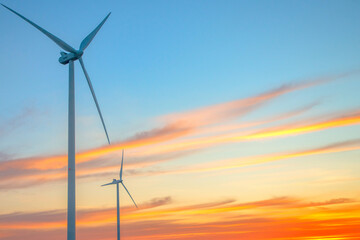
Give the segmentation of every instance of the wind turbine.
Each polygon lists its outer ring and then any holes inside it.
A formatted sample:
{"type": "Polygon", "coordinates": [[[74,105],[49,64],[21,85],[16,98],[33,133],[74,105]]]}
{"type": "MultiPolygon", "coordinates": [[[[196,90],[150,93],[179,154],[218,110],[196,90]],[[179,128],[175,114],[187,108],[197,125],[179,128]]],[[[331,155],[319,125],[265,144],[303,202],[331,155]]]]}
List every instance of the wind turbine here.
{"type": "Polygon", "coordinates": [[[69,99],[68,122],[68,201],[67,224],[67,240],[75,240],[76,236],[76,220],[75,216],[76,212],[75,195],[75,108],[74,97],[75,93],[74,88],[74,61],[79,60],[80,63],[86,78],[96,106],[109,144],[110,142],[103,118],[100,109],[90,78],[85,68],[82,58],[84,51],[89,45],[95,36],[107,19],[111,13],[109,13],[95,29],[81,42],[79,50],[75,49],[65,42],[15,11],[2,4],[0,4],[29,23],[40,31],[52,40],[66,52],[60,52],[59,62],[64,65],[69,64],[69,99]]]}
{"type": "Polygon", "coordinates": [[[138,207],[131,195],[125,186],[123,182],[122,176],[123,166],[124,150],[122,150],[122,158],[120,172],[120,176],[119,180],[113,179],[114,180],[110,183],[108,183],[100,186],[104,186],[116,184],[117,186],[117,240],[120,240],[120,219],[119,204],[120,206],[119,199],[119,184],[120,182],[130,197],[137,209],[138,207]]]}

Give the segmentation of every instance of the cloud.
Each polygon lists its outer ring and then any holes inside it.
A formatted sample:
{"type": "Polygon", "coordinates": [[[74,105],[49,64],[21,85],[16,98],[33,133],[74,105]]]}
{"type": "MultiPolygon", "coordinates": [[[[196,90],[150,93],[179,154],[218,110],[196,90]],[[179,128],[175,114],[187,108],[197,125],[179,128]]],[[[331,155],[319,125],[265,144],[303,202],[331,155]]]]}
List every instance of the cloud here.
{"type": "Polygon", "coordinates": [[[287,93],[318,85],[333,80],[333,78],[322,78],[310,81],[306,81],[292,84],[286,84],[274,89],[256,96],[223,103],[213,105],[182,113],[177,113],[164,116],[160,118],[166,122],[169,122],[173,124],[178,124],[181,126],[187,126],[187,128],[196,128],[203,127],[214,124],[221,123],[243,116],[260,107],[274,99],[287,93]]]}
{"type": "Polygon", "coordinates": [[[288,152],[282,152],[264,155],[253,156],[231,159],[220,160],[182,168],[175,169],[164,169],[157,171],[147,171],[147,169],[142,169],[135,173],[139,175],[150,175],[173,174],[180,174],[193,173],[204,172],[217,171],[237,168],[271,162],[305,156],[334,153],[337,152],[342,152],[356,150],[360,149],[360,139],[355,139],[351,140],[343,141],[334,143],[319,147],[288,152]]]}
{"type": "MultiPolygon", "coordinates": [[[[360,123],[359,112],[320,122],[304,122],[289,124],[283,124],[275,128],[265,128],[256,131],[247,129],[238,132],[239,126],[231,126],[224,132],[224,126],[215,126],[245,115],[278,97],[294,91],[322,84],[348,76],[346,74],[326,77],[284,85],[256,96],[200,108],[196,110],[168,115],[159,118],[165,121],[165,126],[136,134],[132,137],[109,146],[100,147],[77,153],[76,158],[78,167],[77,176],[82,177],[95,177],[100,174],[112,173],[119,164],[113,160],[119,157],[119,152],[123,149],[133,149],[131,157],[132,161],[127,164],[129,170],[136,174],[136,168],[143,167],[178,158],[215,145],[237,142],[307,133],[331,128],[351,125],[360,123]],[[215,136],[194,137],[198,134],[208,134],[215,131],[215,136]],[[230,134],[225,132],[231,130],[230,134]]],[[[66,179],[67,155],[55,155],[54,156],[34,157],[18,159],[10,159],[0,162],[0,188],[5,189],[32,186],[51,181],[57,181],[66,179]]],[[[302,108],[272,117],[265,121],[259,121],[251,124],[251,126],[257,126],[271,122],[287,119],[310,110],[317,103],[313,103],[302,108]]]]}
{"type": "Polygon", "coordinates": [[[168,197],[160,198],[155,198],[151,200],[147,203],[143,204],[143,207],[145,204],[146,208],[150,208],[166,205],[172,203],[172,199],[169,195],[168,197]]]}
{"type": "MultiPolygon", "coordinates": [[[[324,239],[341,236],[345,239],[357,239],[360,235],[358,231],[360,224],[358,200],[344,198],[336,198],[318,202],[309,202],[305,200],[287,196],[240,203],[234,200],[222,200],[191,205],[173,206],[170,197],[153,199],[143,204],[139,211],[126,207],[121,209],[122,219],[122,236],[128,239],[189,239],[193,240],[212,239],[259,239],[263,240],[286,239],[324,239]]],[[[0,214],[0,232],[3,240],[23,239],[25,235],[27,240],[44,239],[50,235],[56,240],[65,237],[66,217],[64,210],[40,212],[0,214]]],[[[116,208],[107,209],[83,209],[78,212],[78,237],[89,239],[112,239],[116,234],[116,208]]]]}
{"type": "Polygon", "coordinates": [[[248,139],[261,139],[281,136],[285,136],[294,135],[323,130],[330,128],[338,127],[355,125],[360,123],[360,110],[351,110],[346,112],[342,115],[338,116],[322,121],[317,121],[312,123],[300,122],[273,128],[263,130],[243,137],[243,138],[248,139]]]}
{"type": "Polygon", "coordinates": [[[332,118],[320,121],[312,119],[308,119],[290,124],[285,124],[275,127],[264,128],[261,130],[250,130],[230,133],[220,134],[214,136],[210,136],[181,140],[174,143],[169,143],[160,147],[155,148],[154,151],[171,152],[185,150],[195,150],[228,143],[250,141],[269,139],[272,138],[285,137],[315,132],[333,128],[355,125],[360,124],[360,110],[351,110],[343,114],[342,112],[340,116],[336,112],[332,118]]]}
{"type": "MultiPolygon", "coordinates": [[[[326,120],[309,123],[306,121],[276,127],[272,127],[246,133],[236,134],[238,133],[225,134],[194,139],[187,139],[186,141],[169,143],[152,147],[150,151],[140,151],[139,157],[133,156],[134,161],[128,163],[128,172],[135,175],[145,171],[135,169],[135,168],[148,166],[165,161],[178,158],[212,146],[237,141],[245,141],[287,136],[287,135],[302,134],[332,128],[352,125],[360,123],[360,112],[350,111],[349,112],[326,120]]],[[[53,157],[22,159],[0,162],[1,181],[0,188],[5,189],[32,186],[41,183],[66,179],[66,157],[62,156],[55,156],[53,157]],[[61,160],[63,164],[56,164],[61,160]]],[[[238,167],[303,156],[359,149],[359,140],[350,140],[325,146],[317,149],[313,149],[291,152],[286,152],[273,155],[253,157],[246,159],[232,160],[240,162],[230,164],[225,162],[221,162],[216,166],[205,169],[202,166],[202,171],[217,170],[238,167]]],[[[113,173],[115,168],[118,169],[118,162],[114,160],[104,161],[110,157],[105,154],[96,153],[96,157],[90,158],[88,152],[77,154],[78,167],[82,165],[82,168],[78,168],[77,175],[80,177],[95,177],[99,174],[103,176],[107,173],[113,173]]],[[[155,169],[151,174],[158,174],[162,172],[155,169]]],[[[192,171],[200,171],[196,166],[192,166],[192,171]]],[[[163,173],[169,173],[169,171],[163,171],[163,173]]],[[[183,171],[178,168],[177,172],[183,171]]],[[[147,173],[151,173],[146,169],[147,173]]]]}
{"type": "MultiPolygon", "coordinates": [[[[19,113],[9,119],[4,121],[0,123],[1,124],[0,129],[0,136],[3,137],[10,134],[11,133],[22,126],[26,123],[27,119],[34,117],[37,115],[37,111],[34,106],[27,106],[22,109],[21,109],[19,113]]],[[[1,118],[4,119],[6,118],[1,118]]]]}
{"type": "Polygon", "coordinates": [[[0,163],[2,161],[6,161],[6,160],[11,158],[12,156],[9,154],[4,152],[0,152],[0,163]]]}
{"type": "MultiPolygon", "coordinates": [[[[0,214],[0,230],[5,229],[47,229],[62,228],[66,227],[66,210],[51,210],[53,211],[29,212],[18,212],[6,214],[0,214]]],[[[116,217],[116,208],[103,208],[101,209],[82,209],[77,211],[78,226],[101,225],[111,223],[116,217]]],[[[139,205],[139,209],[142,211],[147,211],[147,210],[168,205],[172,203],[172,198],[169,196],[165,197],[152,199],[139,205]]],[[[123,215],[130,214],[138,210],[131,206],[125,206],[120,208],[123,215]]]]}
{"type": "Polygon", "coordinates": [[[303,205],[305,207],[316,207],[332,205],[337,204],[341,204],[352,203],[356,201],[354,199],[344,198],[335,198],[337,199],[332,199],[322,202],[313,202],[303,205]]]}

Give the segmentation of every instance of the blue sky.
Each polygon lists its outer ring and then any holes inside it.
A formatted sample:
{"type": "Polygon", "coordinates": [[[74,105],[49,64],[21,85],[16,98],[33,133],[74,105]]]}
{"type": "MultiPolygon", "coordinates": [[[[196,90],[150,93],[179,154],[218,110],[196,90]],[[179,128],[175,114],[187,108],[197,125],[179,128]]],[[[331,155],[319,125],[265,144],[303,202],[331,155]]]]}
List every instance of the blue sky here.
{"type": "MultiPolygon", "coordinates": [[[[54,3],[45,1],[25,2],[10,1],[8,5],[77,48],[82,40],[101,20],[109,11],[113,13],[84,55],[84,60],[99,100],[111,139],[117,141],[160,124],[155,120],[159,116],[251,96],[288,83],[355,70],[360,66],[359,49],[360,29],[353,23],[360,22],[358,11],[360,4],[355,1],[330,1],[326,3],[309,1],[223,1],[107,1],[101,4],[86,1],[54,3]]],[[[1,103],[3,121],[9,121],[26,111],[31,112],[32,116],[24,120],[22,130],[8,135],[6,145],[12,153],[14,146],[24,145],[24,156],[44,152],[63,152],[66,148],[67,79],[68,69],[57,62],[60,48],[31,26],[5,9],[0,20],[2,31],[6,33],[0,40],[1,47],[1,55],[10,57],[0,59],[0,63],[3,67],[2,78],[6,83],[0,91],[1,103]],[[45,148],[41,145],[28,148],[33,139],[39,138],[39,142],[45,142],[50,136],[52,143],[45,148]]],[[[254,115],[265,116],[316,101],[328,102],[317,107],[317,113],[357,107],[358,80],[326,85],[326,90],[317,88],[293,94],[292,98],[285,101],[280,99],[276,107],[270,105],[254,115]]],[[[79,123],[77,127],[80,137],[93,139],[91,141],[79,141],[79,149],[103,144],[101,128],[92,99],[80,67],[76,63],[76,109],[79,123]]]]}
{"type": "MultiPolygon", "coordinates": [[[[190,166],[237,159],[243,163],[250,157],[267,159],[269,154],[305,151],[357,139],[360,133],[358,122],[294,135],[239,142],[231,140],[201,148],[187,149],[186,154],[175,151],[159,156],[155,154],[172,147],[197,146],[198,136],[228,137],[230,133],[246,134],[252,131],[265,131],[276,127],[289,129],[302,124],[312,124],[358,113],[360,84],[358,71],[360,67],[360,1],[189,1],[44,1],[3,0],[2,2],[78,49],[83,38],[111,11],[110,17],[83,55],[84,62],[93,84],[111,139],[116,146],[126,145],[126,139],[157,133],[179,123],[169,121],[169,115],[177,120],[189,120],[199,132],[144,147],[128,147],[130,168],[149,156],[153,165],[134,168],[128,174],[135,179],[131,186],[140,202],[168,191],[175,198],[189,201],[203,193],[182,189],[178,181],[182,173],[151,176],[151,180],[135,171],[165,172],[190,166]],[[279,95],[248,112],[232,118],[227,104],[239,99],[247,99],[261,94],[274,91],[285,84],[285,89],[319,79],[336,78],[335,80],[279,95]],[[252,124],[264,121],[259,125],[241,128],[238,124],[252,124]],[[170,161],[156,162],[156,157],[168,157],[170,161]],[[338,79],[340,74],[349,75],[338,79]]],[[[36,29],[1,6],[0,11],[0,67],[0,136],[0,163],[24,158],[30,161],[43,157],[67,154],[68,67],[58,63],[60,48],[36,29]]],[[[280,163],[271,163],[249,166],[225,174],[221,172],[201,173],[182,180],[183,186],[205,189],[204,198],[216,199],[206,183],[215,184],[224,191],[218,196],[232,198],[244,197],[244,201],[283,195],[360,199],[360,195],[350,192],[351,187],[359,186],[358,180],[341,184],[313,185],[307,189],[309,183],[355,176],[359,166],[358,162],[359,150],[334,152],[329,155],[303,156],[280,163]],[[230,188],[242,188],[248,192],[246,198],[230,188]],[[220,176],[220,181],[213,179],[220,176]]],[[[88,87],[79,64],[75,62],[77,150],[96,153],[98,148],[106,148],[106,138],[88,87]]],[[[65,181],[60,181],[22,190],[14,190],[6,203],[12,207],[0,209],[0,213],[17,212],[16,206],[24,203],[11,201],[31,191],[35,193],[34,199],[43,199],[42,191],[51,192],[46,210],[63,208],[64,202],[57,199],[65,181]]],[[[79,205],[93,208],[112,204],[109,192],[104,193],[104,198],[91,195],[89,204],[85,200],[94,185],[98,186],[103,179],[98,177],[84,180],[79,205]]],[[[43,206],[31,203],[32,208],[41,210],[43,206]]],[[[107,155],[95,160],[111,158],[107,155]]]]}

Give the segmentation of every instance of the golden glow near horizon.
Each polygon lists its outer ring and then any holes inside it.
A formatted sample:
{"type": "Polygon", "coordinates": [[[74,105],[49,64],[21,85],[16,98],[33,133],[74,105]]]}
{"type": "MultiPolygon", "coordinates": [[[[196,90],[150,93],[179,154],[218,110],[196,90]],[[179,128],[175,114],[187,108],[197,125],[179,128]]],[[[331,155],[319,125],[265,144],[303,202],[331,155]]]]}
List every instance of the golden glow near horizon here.
{"type": "MultiPolygon", "coordinates": [[[[351,232],[359,227],[359,203],[349,199],[337,199],[321,202],[313,202],[307,203],[300,199],[283,197],[245,203],[214,203],[176,207],[169,207],[166,203],[162,206],[155,207],[149,206],[142,209],[129,211],[128,208],[122,209],[122,224],[131,228],[132,225],[136,226],[136,221],[142,221],[145,225],[145,230],[151,232],[151,228],[155,227],[158,228],[157,221],[166,220],[170,222],[173,229],[172,235],[177,236],[185,234],[182,230],[184,228],[188,229],[189,237],[198,234],[198,228],[210,230],[209,232],[203,231],[205,235],[217,234],[224,239],[232,239],[233,236],[226,237],[237,232],[248,232],[249,236],[253,236],[257,239],[261,239],[261,235],[258,231],[262,229],[267,234],[266,239],[275,239],[276,233],[271,230],[270,226],[275,227],[282,226],[286,222],[285,226],[292,227],[283,229],[284,233],[306,238],[308,236],[319,231],[319,227],[325,226],[328,231],[340,232],[344,229],[351,232]],[[228,220],[220,220],[227,214],[231,214],[232,218],[228,220]],[[305,224],[306,228],[298,228],[305,224]],[[252,230],[245,228],[250,225],[252,230]],[[267,212],[267,216],[262,215],[267,212]]],[[[24,214],[20,213],[9,218],[25,219],[24,220],[11,222],[0,222],[0,229],[8,229],[9,232],[24,229],[33,229],[50,231],[53,229],[64,229],[67,223],[62,219],[66,211],[56,212],[44,212],[40,214],[34,213],[24,214]],[[45,217],[43,220],[41,216],[51,215],[53,220],[48,223],[45,217]]],[[[112,227],[116,219],[116,208],[108,209],[79,210],[78,225],[81,228],[89,228],[96,227],[100,229],[105,227],[110,224],[112,227]]]]}
{"type": "MultiPolygon", "coordinates": [[[[319,235],[318,230],[320,226],[325,226],[333,232],[329,235],[322,235],[321,239],[333,239],[334,233],[345,234],[343,239],[352,239],[353,233],[359,226],[360,214],[357,200],[347,199],[332,199],[321,202],[304,203],[304,200],[284,197],[246,203],[225,202],[173,207],[171,202],[165,201],[158,206],[150,207],[146,203],[137,211],[127,207],[122,210],[122,224],[130,226],[135,224],[139,221],[145,221],[150,228],[163,229],[155,223],[161,221],[171,221],[172,232],[165,234],[156,234],[145,231],[146,237],[150,239],[176,239],[180,237],[186,238],[216,236],[222,239],[234,239],[236,235],[248,236],[254,239],[276,239],[277,233],[268,230],[266,236],[258,234],[258,230],[266,228],[280,226],[284,227],[283,234],[296,234],[298,239],[311,239],[310,235],[314,234],[319,235]],[[262,218],[264,213],[271,217],[266,220],[258,222],[257,218],[262,218]],[[305,231],[298,227],[311,223],[305,231]],[[227,221],[223,219],[232,215],[233,221],[227,221]],[[248,230],[250,224],[253,230],[248,230]],[[299,230],[293,230],[297,225],[299,230]]],[[[213,134],[207,137],[196,137],[197,130],[188,131],[185,135],[175,130],[175,134],[170,133],[170,142],[161,137],[155,136],[144,139],[127,141],[108,147],[102,147],[82,152],[77,154],[79,166],[84,163],[92,164],[98,158],[119,152],[122,149],[139,148],[145,149],[137,154],[137,157],[166,154],[195,148],[227,144],[237,141],[257,140],[303,134],[329,129],[355,125],[360,123],[360,117],[357,111],[352,113],[317,122],[299,122],[276,127],[262,127],[262,130],[246,130],[246,126],[252,127],[260,124],[245,124],[240,126],[244,131],[238,137],[236,133],[224,133],[218,130],[210,130],[213,134]],[[183,136],[189,136],[184,141],[183,136]]],[[[289,152],[285,152],[231,159],[223,159],[202,164],[196,164],[175,170],[171,169],[157,172],[149,172],[147,176],[160,175],[212,172],[300,157],[355,151],[360,149],[360,138],[317,147],[289,152]]],[[[66,156],[51,156],[46,157],[23,159],[0,163],[0,169],[5,170],[15,166],[30,170],[34,169],[38,171],[33,174],[21,175],[16,176],[18,181],[35,181],[48,182],[66,179],[66,156]]],[[[10,233],[19,229],[53,231],[66,228],[66,222],[63,218],[65,212],[60,211],[52,213],[19,213],[11,216],[14,220],[9,222],[1,220],[5,215],[0,215],[0,230],[10,233]],[[44,220],[35,221],[20,219],[35,219],[39,216],[50,214],[53,221],[44,220]],[[24,218],[22,214],[29,215],[24,218]]],[[[90,228],[100,229],[109,226],[113,226],[116,220],[115,209],[95,209],[93,210],[80,210],[78,221],[78,226],[85,229],[90,228]]],[[[99,166],[95,164],[82,168],[78,168],[77,177],[95,174],[116,172],[118,168],[117,164],[99,166]]],[[[151,166],[165,161],[153,161],[149,163],[139,161],[128,166],[130,170],[143,166],[151,166]]],[[[144,236],[135,234],[128,239],[140,239],[144,236]]],[[[10,174],[9,181],[15,180],[10,174]]],[[[232,131],[238,127],[231,126],[232,131]]],[[[206,127],[201,133],[206,133],[206,127]]],[[[229,128],[222,128],[226,132],[229,128]]]]}

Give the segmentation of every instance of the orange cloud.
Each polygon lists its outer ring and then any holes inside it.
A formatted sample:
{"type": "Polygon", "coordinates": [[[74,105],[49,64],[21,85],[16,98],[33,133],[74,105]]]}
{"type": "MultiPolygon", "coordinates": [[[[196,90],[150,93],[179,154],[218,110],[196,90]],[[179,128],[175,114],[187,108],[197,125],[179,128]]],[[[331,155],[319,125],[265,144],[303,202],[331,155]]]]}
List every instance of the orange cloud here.
{"type": "MultiPolygon", "coordinates": [[[[237,203],[232,200],[228,200],[187,206],[171,207],[166,199],[164,204],[156,205],[159,201],[151,207],[140,207],[140,211],[122,207],[122,235],[127,239],[188,239],[192,240],[215,239],[253,239],[258,240],[293,239],[357,239],[360,235],[358,231],[360,226],[359,203],[353,199],[341,198],[331,199],[320,202],[307,202],[301,199],[289,197],[281,197],[243,203],[237,203]]],[[[45,239],[44,233],[56,240],[61,238],[65,229],[64,220],[66,216],[64,211],[52,211],[36,213],[17,213],[0,215],[0,232],[5,236],[4,240],[22,239],[25,234],[28,240],[39,239],[45,239]]],[[[97,239],[112,239],[115,235],[116,209],[94,209],[92,210],[80,210],[78,216],[78,232],[82,237],[90,240],[97,239]]]]}
{"type": "Polygon", "coordinates": [[[200,149],[216,145],[235,142],[273,138],[276,137],[282,137],[310,133],[333,128],[355,125],[360,124],[360,111],[350,111],[340,116],[334,117],[326,120],[315,122],[309,122],[308,120],[291,124],[287,124],[273,128],[268,128],[258,131],[249,131],[246,133],[242,132],[226,134],[222,134],[214,136],[183,140],[172,143],[163,144],[155,148],[150,152],[153,154],[160,152],[170,152],[179,151],[200,149]]]}
{"type": "MultiPolygon", "coordinates": [[[[182,174],[203,172],[218,171],[231,169],[254,165],[276,161],[294,158],[298,157],[332,153],[341,152],[351,151],[360,149],[360,139],[354,139],[326,145],[320,147],[289,152],[283,152],[264,155],[252,156],[239,158],[220,160],[206,163],[196,164],[189,166],[181,168],[173,169],[151,170],[144,169],[134,170],[127,170],[127,172],[133,175],[152,175],[175,174],[182,174]]],[[[352,180],[353,181],[358,180],[358,178],[352,179],[353,178],[342,179],[346,181],[352,180]]]]}
{"type": "MultiPolygon", "coordinates": [[[[360,123],[360,112],[351,111],[351,113],[341,115],[341,116],[313,123],[297,123],[274,128],[269,128],[259,131],[236,136],[238,134],[226,134],[217,136],[194,139],[188,139],[185,141],[158,145],[145,152],[140,152],[148,158],[151,156],[158,160],[134,162],[128,165],[131,168],[149,165],[166,160],[167,153],[171,159],[182,153],[186,155],[186,151],[200,149],[218,144],[223,144],[235,141],[244,141],[297,134],[302,134],[314,131],[318,131],[330,128],[352,125],[360,123]],[[165,155],[165,159],[160,157],[165,155]]],[[[165,171],[162,173],[181,173],[199,171],[209,171],[233,168],[262,163],[303,156],[354,150],[359,149],[359,143],[357,139],[353,141],[348,141],[327,146],[320,148],[291,152],[287,152],[270,155],[258,156],[246,158],[223,161],[216,163],[210,163],[208,168],[192,166],[190,170],[185,169],[183,170],[179,169],[175,171],[165,171]]],[[[48,169],[28,169],[26,164],[21,164],[24,160],[12,162],[6,162],[0,165],[0,172],[5,173],[0,176],[2,183],[2,188],[13,188],[27,186],[57,180],[66,179],[66,170],[64,167],[56,169],[52,168],[48,169]]],[[[109,162],[109,164],[98,164],[96,161],[89,165],[91,161],[85,161],[81,154],[78,154],[79,164],[89,164],[83,168],[80,168],[77,173],[78,176],[96,176],[96,174],[113,173],[114,167],[118,168],[118,163],[109,162]]],[[[152,174],[160,174],[160,172],[152,172],[152,174]]],[[[102,155],[96,152],[97,157],[102,155]]],[[[110,150],[105,148],[106,152],[110,150]]],[[[31,163],[30,160],[27,164],[31,163]]]]}
{"type": "Polygon", "coordinates": [[[290,84],[285,84],[277,88],[253,97],[217,104],[182,113],[171,114],[160,118],[168,122],[179,123],[193,127],[203,127],[209,125],[231,120],[235,118],[246,114],[278,97],[288,93],[323,84],[346,77],[353,74],[357,74],[359,72],[357,71],[347,73],[338,75],[324,77],[290,84]]]}
{"type": "Polygon", "coordinates": [[[188,169],[183,171],[179,170],[179,172],[187,173],[188,172],[207,171],[211,171],[229,169],[247,166],[251,165],[265,163],[304,156],[321,154],[325,154],[338,152],[342,152],[356,150],[360,149],[360,139],[345,141],[316,148],[299,151],[287,152],[265,155],[234,159],[226,160],[222,160],[214,163],[209,163],[207,166],[203,164],[200,166],[193,166],[188,169]]]}
{"type": "MultiPolygon", "coordinates": [[[[77,164],[83,164],[84,168],[77,172],[78,176],[88,176],[113,170],[115,163],[97,164],[98,159],[115,157],[123,149],[142,149],[147,151],[139,151],[139,155],[143,160],[129,162],[128,166],[131,168],[147,166],[171,159],[194,150],[199,150],[213,145],[229,143],[236,141],[244,141],[301,134],[336,127],[358,124],[360,120],[358,112],[350,116],[345,116],[321,122],[307,123],[301,123],[290,125],[283,125],[276,128],[266,128],[257,132],[247,130],[248,133],[241,132],[235,133],[222,133],[231,130],[239,130],[239,125],[229,126],[214,126],[212,125],[225,122],[248,113],[262,106],[275,98],[290,92],[314,86],[345,77],[351,73],[316,79],[293,84],[289,84],[256,96],[214,105],[183,113],[168,115],[160,118],[167,122],[164,127],[137,134],[133,137],[109,146],[105,146],[77,153],[76,158],[77,164]],[[208,134],[215,131],[216,136],[199,137],[195,138],[196,134],[208,134]],[[144,159],[152,157],[151,161],[144,159]]],[[[1,188],[22,187],[66,178],[67,155],[59,155],[58,156],[38,157],[15,159],[0,162],[0,173],[1,188]],[[20,180],[29,180],[20,182],[20,180]]],[[[272,117],[266,121],[259,121],[246,126],[260,125],[269,122],[285,119],[311,109],[312,104],[302,109],[297,110],[278,116],[272,117]]]]}
{"type": "Polygon", "coordinates": [[[344,116],[338,117],[331,119],[311,124],[300,124],[300,126],[284,126],[277,128],[269,129],[245,136],[243,137],[246,139],[261,139],[280,136],[285,136],[292,135],[301,134],[309,132],[313,132],[330,128],[346,126],[354,125],[360,123],[360,111],[354,111],[349,113],[344,116]]]}

